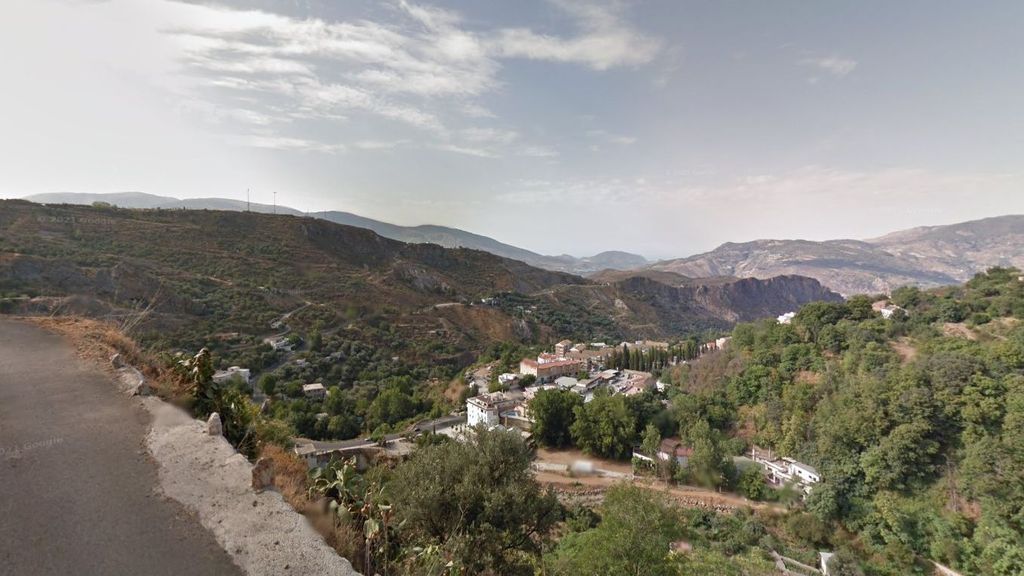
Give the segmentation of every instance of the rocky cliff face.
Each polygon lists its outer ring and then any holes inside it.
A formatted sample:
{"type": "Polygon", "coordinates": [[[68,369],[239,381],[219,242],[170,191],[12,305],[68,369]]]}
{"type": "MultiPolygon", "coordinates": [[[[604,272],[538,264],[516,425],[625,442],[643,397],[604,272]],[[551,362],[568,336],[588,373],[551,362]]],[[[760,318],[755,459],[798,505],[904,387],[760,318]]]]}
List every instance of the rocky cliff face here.
{"type": "Polygon", "coordinates": [[[699,279],[691,279],[684,285],[670,285],[639,275],[620,280],[611,285],[636,315],[654,317],[670,332],[692,331],[692,327],[715,328],[726,328],[736,323],[774,317],[797,309],[804,304],[815,301],[842,301],[840,295],[824,287],[816,279],[800,276],[780,276],[762,280],[754,278],[732,279],[716,278],[704,283],[699,279]]]}

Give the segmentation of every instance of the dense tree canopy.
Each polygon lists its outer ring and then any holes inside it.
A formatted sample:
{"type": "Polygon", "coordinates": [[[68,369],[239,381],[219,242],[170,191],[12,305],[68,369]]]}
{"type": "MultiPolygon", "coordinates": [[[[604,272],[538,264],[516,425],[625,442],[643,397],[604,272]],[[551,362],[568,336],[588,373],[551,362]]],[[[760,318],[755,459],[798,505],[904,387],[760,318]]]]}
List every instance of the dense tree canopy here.
{"type": "Polygon", "coordinates": [[[571,427],[571,435],[576,445],[585,451],[597,455],[613,458],[624,458],[629,456],[637,436],[635,415],[628,405],[625,397],[620,395],[612,396],[599,394],[591,402],[575,407],[575,420],[571,427]]]}
{"type": "MultiPolygon", "coordinates": [[[[854,297],[844,303],[815,303],[803,307],[789,325],[768,321],[737,326],[724,357],[699,366],[678,368],[669,378],[681,384],[685,393],[674,398],[673,410],[681,423],[691,423],[691,480],[699,469],[706,480],[716,478],[713,468],[728,436],[764,446],[818,467],[824,480],[814,487],[806,505],[826,526],[841,526],[859,540],[843,554],[844,569],[857,574],[859,562],[872,574],[904,574],[923,569],[926,560],[934,560],[973,574],[1024,574],[1024,389],[1024,285],[1017,270],[996,268],[969,281],[966,285],[927,291],[907,287],[893,292],[890,302],[900,307],[887,320],[872,309],[872,297],[854,297]]],[[[745,473],[739,482],[743,492],[760,490],[745,473]]],[[[844,546],[834,530],[820,546],[844,546]]]]}
{"type": "Polygon", "coordinates": [[[568,445],[572,441],[570,429],[575,421],[575,410],[583,404],[582,398],[574,392],[565,390],[550,389],[539,391],[535,397],[530,403],[530,414],[533,419],[532,434],[545,446],[560,447],[568,445]]]}
{"type": "Polygon", "coordinates": [[[532,574],[530,557],[539,553],[542,540],[560,518],[560,508],[553,494],[541,490],[531,475],[529,450],[516,433],[498,430],[492,431],[480,430],[466,442],[448,442],[424,447],[416,451],[410,459],[397,467],[388,486],[390,499],[394,503],[405,534],[413,543],[439,546],[449,558],[469,574],[532,574]]]}

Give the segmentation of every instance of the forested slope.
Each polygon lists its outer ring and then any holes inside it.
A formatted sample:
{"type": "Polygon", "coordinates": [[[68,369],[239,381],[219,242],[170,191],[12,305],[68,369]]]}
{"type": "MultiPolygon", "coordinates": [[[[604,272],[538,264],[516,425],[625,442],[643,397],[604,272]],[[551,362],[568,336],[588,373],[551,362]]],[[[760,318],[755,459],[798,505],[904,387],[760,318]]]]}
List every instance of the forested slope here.
{"type": "Polygon", "coordinates": [[[803,307],[789,326],[769,321],[737,326],[728,352],[712,362],[681,368],[671,376],[689,392],[676,405],[689,411],[681,418],[702,419],[745,444],[757,444],[816,466],[823,476],[805,505],[830,531],[822,545],[854,553],[869,574],[931,573],[925,561],[932,560],[960,569],[966,574],[1016,575],[1024,573],[1024,323],[1024,286],[1018,270],[996,268],[958,287],[921,291],[912,287],[894,291],[891,302],[903,308],[884,320],[872,307],[871,299],[859,296],[845,303],[814,303],[803,307]]]}

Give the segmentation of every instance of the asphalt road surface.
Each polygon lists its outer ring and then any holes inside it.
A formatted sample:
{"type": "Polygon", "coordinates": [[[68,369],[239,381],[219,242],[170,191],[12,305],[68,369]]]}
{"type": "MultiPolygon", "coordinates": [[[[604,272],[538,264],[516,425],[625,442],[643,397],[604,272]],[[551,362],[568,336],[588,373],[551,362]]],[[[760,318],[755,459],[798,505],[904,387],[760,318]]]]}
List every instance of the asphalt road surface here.
{"type": "Polygon", "coordinates": [[[147,457],[143,444],[148,422],[148,413],[120,393],[108,375],[78,359],[68,342],[39,328],[0,316],[0,575],[238,575],[242,574],[210,534],[182,507],[153,493],[157,480],[156,465],[147,457]]]}

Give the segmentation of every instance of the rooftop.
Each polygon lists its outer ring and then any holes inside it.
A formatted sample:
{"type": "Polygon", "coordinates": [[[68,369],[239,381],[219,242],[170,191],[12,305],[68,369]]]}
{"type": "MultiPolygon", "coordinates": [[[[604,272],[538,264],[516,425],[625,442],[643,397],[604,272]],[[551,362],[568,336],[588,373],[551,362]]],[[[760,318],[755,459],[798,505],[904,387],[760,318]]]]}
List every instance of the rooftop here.
{"type": "Polygon", "coordinates": [[[466,401],[485,409],[493,409],[498,407],[503,404],[518,401],[517,397],[505,392],[494,392],[483,394],[469,399],[466,401]]]}

